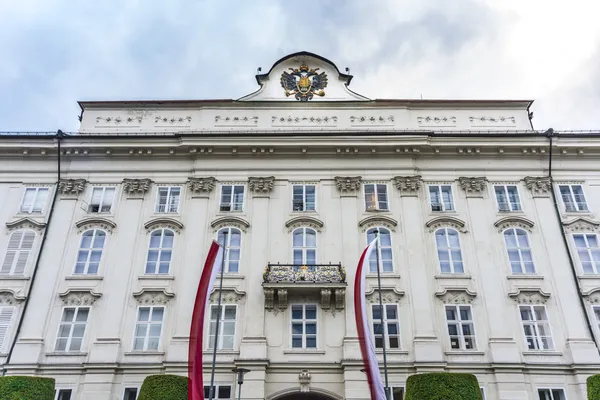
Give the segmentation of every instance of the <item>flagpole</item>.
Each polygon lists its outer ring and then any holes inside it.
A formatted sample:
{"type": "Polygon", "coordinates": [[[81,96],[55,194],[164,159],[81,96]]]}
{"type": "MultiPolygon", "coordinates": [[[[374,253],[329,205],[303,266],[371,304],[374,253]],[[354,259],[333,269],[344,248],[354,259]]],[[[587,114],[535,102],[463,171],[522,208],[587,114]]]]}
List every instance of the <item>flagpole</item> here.
{"type": "Polygon", "coordinates": [[[376,236],[376,249],[377,277],[378,282],[379,302],[380,316],[381,320],[382,336],[382,345],[383,359],[384,369],[385,385],[386,399],[391,400],[390,392],[389,387],[387,365],[386,342],[386,336],[385,334],[386,330],[383,304],[381,286],[380,259],[379,255],[380,247],[380,243],[379,230],[375,228],[374,232],[376,236]]]}
{"type": "MultiPolygon", "coordinates": [[[[213,346],[213,353],[209,394],[209,400],[213,400],[215,395],[214,391],[214,383],[217,351],[219,339],[219,330],[221,318],[221,311],[222,293],[224,270],[226,254],[227,240],[227,230],[223,230],[223,253],[221,263],[219,290],[217,308],[217,313],[215,335],[215,340],[213,346]]],[[[210,319],[210,313],[209,316],[210,319]]],[[[209,327],[210,330],[210,324],[209,327]]]]}

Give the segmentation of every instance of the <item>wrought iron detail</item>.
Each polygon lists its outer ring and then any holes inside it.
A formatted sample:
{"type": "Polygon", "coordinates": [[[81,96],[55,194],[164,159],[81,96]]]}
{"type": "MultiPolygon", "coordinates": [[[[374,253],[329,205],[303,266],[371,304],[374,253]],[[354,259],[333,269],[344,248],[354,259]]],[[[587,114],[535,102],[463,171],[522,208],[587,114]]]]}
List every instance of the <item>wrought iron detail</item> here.
{"type": "Polygon", "coordinates": [[[301,284],[310,283],[346,283],[346,273],[341,264],[318,264],[312,265],[290,264],[268,264],[263,274],[263,279],[264,283],[297,283],[301,284]]]}

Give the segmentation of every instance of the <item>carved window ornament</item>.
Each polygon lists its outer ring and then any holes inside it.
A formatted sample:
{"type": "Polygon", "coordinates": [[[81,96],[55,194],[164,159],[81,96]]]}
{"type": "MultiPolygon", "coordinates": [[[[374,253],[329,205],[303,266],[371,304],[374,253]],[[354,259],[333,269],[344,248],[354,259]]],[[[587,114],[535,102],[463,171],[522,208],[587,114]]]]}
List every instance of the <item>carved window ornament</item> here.
{"type": "Polygon", "coordinates": [[[418,196],[422,184],[421,175],[415,176],[397,176],[393,178],[394,183],[396,187],[400,192],[402,196],[418,196]]]}
{"type": "Polygon", "coordinates": [[[288,220],[285,224],[286,228],[288,228],[288,233],[290,233],[295,229],[301,227],[308,227],[313,229],[320,233],[324,225],[322,221],[317,218],[308,216],[299,216],[288,220]]]}
{"type": "Polygon", "coordinates": [[[467,197],[483,197],[487,187],[487,179],[484,177],[461,177],[458,179],[460,187],[465,191],[467,197]]]}
{"type": "Polygon", "coordinates": [[[495,222],[494,225],[498,230],[499,233],[501,233],[508,228],[513,227],[520,228],[525,230],[531,233],[534,226],[534,222],[526,218],[522,217],[508,217],[502,218],[495,222]]]}
{"type": "Polygon", "coordinates": [[[179,234],[184,227],[182,223],[175,219],[166,217],[156,218],[148,221],[144,226],[148,234],[157,229],[169,229],[179,234]]]}
{"type": "Polygon", "coordinates": [[[434,232],[438,229],[444,227],[449,227],[453,228],[462,233],[467,233],[468,231],[464,222],[457,218],[449,216],[441,216],[432,219],[426,223],[426,227],[429,228],[429,232],[434,232]]]}
{"type": "Polygon", "coordinates": [[[213,177],[190,177],[187,182],[187,186],[193,197],[208,197],[211,191],[215,188],[217,180],[213,177]]]}
{"type": "Polygon", "coordinates": [[[377,215],[372,215],[374,216],[369,216],[361,220],[358,224],[359,228],[361,228],[364,233],[369,229],[375,227],[384,227],[388,229],[393,232],[395,232],[395,228],[397,227],[398,223],[395,219],[387,216],[377,215]]]}
{"type": "Polygon", "coordinates": [[[70,198],[75,199],[84,191],[87,181],[84,179],[61,179],[59,183],[58,189],[60,194],[61,194],[62,198],[70,198]]]}
{"type": "Polygon", "coordinates": [[[70,288],[63,292],[58,294],[64,306],[91,306],[101,297],[101,293],[96,293],[93,289],[83,288],[70,288]]]}
{"type": "Polygon", "coordinates": [[[238,229],[244,233],[246,233],[250,225],[247,221],[242,218],[233,216],[229,216],[225,217],[221,217],[211,222],[211,226],[216,233],[221,229],[227,227],[233,227],[238,229]]]}
{"type": "Polygon", "coordinates": [[[532,193],[533,197],[550,197],[550,190],[552,190],[552,185],[549,177],[525,177],[524,180],[526,186],[532,193]]]}
{"type": "Polygon", "coordinates": [[[353,196],[357,196],[360,191],[361,185],[362,177],[358,176],[354,177],[342,177],[338,176],[334,178],[336,186],[340,193],[340,197],[353,196]]]}
{"type": "Polygon", "coordinates": [[[311,377],[312,377],[308,369],[304,369],[299,373],[298,377],[300,384],[300,392],[302,393],[306,393],[310,391],[310,385],[311,377]]]}
{"type": "Polygon", "coordinates": [[[25,229],[29,229],[39,233],[43,232],[46,226],[46,223],[38,222],[30,218],[24,217],[26,218],[21,218],[17,220],[9,222],[6,222],[6,226],[8,229],[8,233],[18,230],[25,229]]]}
{"type": "Polygon", "coordinates": [[[585,300],[592,305],[600,305],[600,287],[596,287],[582,294],[585,300]]]}
{"type": "Polygon", "coordinates": [[[134,293],[133,292],[133,296],[140,305],[165,305],[176,295],[173,293],[168,291],[164,288],[144,288],[139,291],[134,293]]]}
{"type": "Polygon", "coordinates": [[[128,197],[140,198],[144,196],[146,192],[148,192],[152,182],[149,178],[135,179],[131,179],[127,178],[122,181],[124,193],[128,195],[128,197]]]}
{"type": "Polygon", "coordinates": [[[105,231],[111,235],[113,231],[116,227],[116,224],[112,221],[108,219],[100,217],[89,217],[76,222],[75,226],[78,230],[78,233],[82,233],[90,229],[100,229],[105,231]]]}
{"type": "Polygon", "coordinates": [[[436,292],[435,296],[441,300],[443,304],[471,304],[477,294],[476,292],[472,291],[468,288],[458,287],[453,287],[451,288],[444,288],[441,290],[436,292]]]}
{"type": "Polygon", "coordinates": [[[251,192],[256,195],[263,196],[268,196],[272,190],[274,186],[275,179],[274,175],[269,177],[249,177],[248,181],[248,185],[251,192]]]}
{"type": "MultiPolygon", "coordinates": [[[[394,287],[381,287],[382,302],[385,304],[395,304],[399,303],[402,298],[405,294],[405,292],[397,289],[394,287]]],[[[379,291],[375,287],[371,287],[370,290],[365,293],[365,296],[368,303],[373,304],[379,304],[379,291]]]]}
{"type": "MultiPolygon", "coordinates": [[[[222,304],[238,304],[246,294],[244,291],[241,291],[234,287],[223,287],[221,300],[222,304]]],[[[214,288],[210,296],[209,300],[211,304],[217,304],[218,302],[219,291],[218,288],[214,288]]]]}
{"type": "Polygon", "coordinates": [[[563,222],[563,226],[565,231],[574,233],[583,232],[600,232],[600,223],[587,218],[580,217],[572,220],[563,222]]]}
{"type": "Polygon", "coordinates": [[[11,290],[12,289],[0,289],[0,305],[15,305],[19,304],[25,300],[26,296],[22,296],[18,294],[19,292],[11,290]]]}
{"type": "Polygon", "coordinates": [[[518,288],[517,290],[508,294],[508,296],[514,300],[518,304],[545,304],[550,296],[550,294],[545,292],[539,288],[518,288]]]}

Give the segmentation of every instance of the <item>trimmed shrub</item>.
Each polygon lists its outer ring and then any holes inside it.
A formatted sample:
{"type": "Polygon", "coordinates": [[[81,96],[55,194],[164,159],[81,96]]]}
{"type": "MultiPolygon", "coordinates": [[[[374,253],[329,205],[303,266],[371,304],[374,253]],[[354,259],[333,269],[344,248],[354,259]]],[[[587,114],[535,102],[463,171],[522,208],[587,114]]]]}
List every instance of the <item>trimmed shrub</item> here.
{"type": "Polygon", "coordinates": [[[480,388],[476,377],[472,374],[452,373],[428,373],[424,374],[413,375],[408,378],[406,384],[406,400],[482,400],[480,388]]]}
{"type": "Polygon", "coordinates": [[[594,375],[587,378],[587,396],[588,400],[600,400],[600,375],[594,375]]]}
{"type": "Polygon", "coordinates": [[[162,374],[164,375],[151,375],[146,377],[141,387],[138,400],[188,400],[188,378],[184,376],[162,374]]]}
{"type": "Polygon", "coordinates": [[[5,400],[54,400],[54,392],[55,380],[51,378],[47,378],[30,376],[5,376],[0,378],[0,399],[5,400]]]}

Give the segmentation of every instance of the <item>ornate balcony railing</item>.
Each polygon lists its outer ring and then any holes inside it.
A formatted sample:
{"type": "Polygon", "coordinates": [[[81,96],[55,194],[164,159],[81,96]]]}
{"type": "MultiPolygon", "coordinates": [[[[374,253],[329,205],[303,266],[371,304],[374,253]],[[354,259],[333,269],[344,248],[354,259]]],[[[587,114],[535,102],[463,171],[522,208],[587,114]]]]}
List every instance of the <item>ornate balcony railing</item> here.
{"type": "Polygon", "coordinates": [[[269,263],[265,269],[263,275],[263,282],[268,284],[271,283],[285,283],[308,284],[331,283],[346,283],[346,273],[341,264],[316,264],[312,265],[292,264],[273,264],[269,263]]]}

